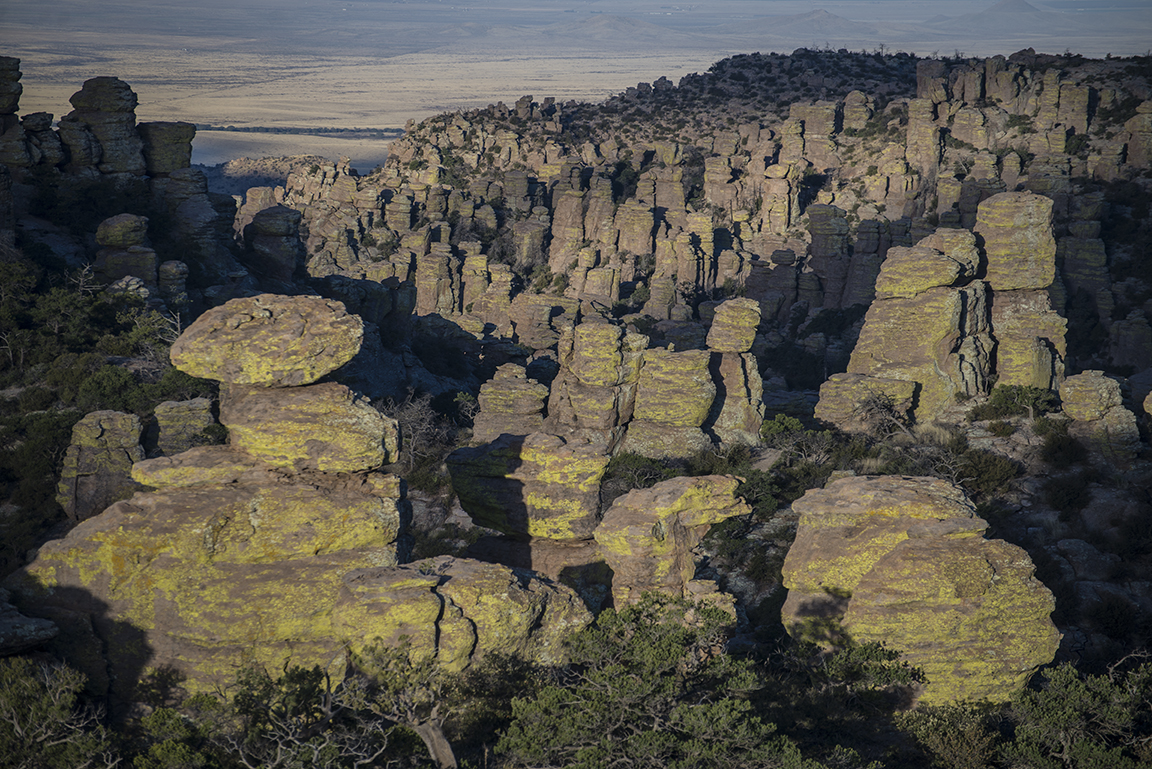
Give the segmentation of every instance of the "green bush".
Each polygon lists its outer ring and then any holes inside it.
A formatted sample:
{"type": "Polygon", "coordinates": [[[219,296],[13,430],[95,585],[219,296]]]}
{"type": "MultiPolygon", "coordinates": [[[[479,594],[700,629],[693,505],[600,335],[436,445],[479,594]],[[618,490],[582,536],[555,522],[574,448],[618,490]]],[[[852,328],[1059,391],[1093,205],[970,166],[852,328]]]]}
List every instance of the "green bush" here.
{"type": "Polygon", "coordinates": [[[1091,491],[1088,486],[1094,479],[1094,472],[1081,470],[1077,472],[1055,476],[1047,480],[1042,488],[1044,502],[1061,513],[1061,520],[1070,520],[1072,516],[1081,511],[1091,500],[1091,491]]]}
{"type": "Polygon", "coordinates": [[[97,712],[84,706],[80,699],[85,681],[84,676],[71,668],[37,663],[22,657],[0,658],[0,767],[7,769],[81,769],[111,766],[118,760],[114,753],[112,736],[101,724],[97,712]]]}
{"type": "Polygon", "coordinates": [[[1046,462],[1059,469],[1064,469],[1083,462],[1088,458],[1088,450],[1079,440],[1067,433],[1066,422],[1062,430],[1053,430],[1044,436],[1040,451],[1041,458],[1046,462]]]}
{"type": "Polygon", "coordinates": [[[1021,692],[1013,701],[1008,714],[1015,738],[999,752],[1006,766],[1042,769],[1136,769],[1152,764],[1152,665],[1144,663],[1122,674],[1117,664],[1106,675],[1085,675],[1067,662],[1045,672],[1042,686],[1021,692]]]}
{"type": "Polygon", "coordinates": [[[995,711],[994,706],[980,703],[961,702],[937,707],[922,707],[897,715],[895,721],[900,728],[914,737],[933,757],[936,765],[945,769],[985,769],[992,764],[997,733],[992,727],[995,711]]]}
{"type": "Polygon", "coordinates": [[[716,609],[649,595],[637,605],[603,612],[595,625],[575,635],[566,643],[572,662],[534,696],[512,700],[513,719],[495,748],[512,766],[559,766],[588,769],[613,766],[689,768],[812,767],[791,742],[776,735],[774,726],[761,720],[746,696],[762,685],[750,663],[714,651],[720,629],[731,619],[716,609]]]}
{"type": "Polygon", "coordinates": [[[1015,428],[1011,423],[1000,420],[991,422],[988,426],[988,429],[991,434],[997,437],[1007,437],[1011,435],[1015,432],[1015,428]]]}
{"type": "Polygon", "coordinates": [[[991,494],[1001,489],[1010,481],[1020,475],[1021,467],[1016,461],[995,453],[972,449],[964,453],[961,459],[962,484],[967,490],[981,494],[991,494]]]}
{"type": "Polygon", "coordinates": [[[987,402],[974,407],[969,411],[967,418],[969,422],[1026,415],[1031,419],[1056,409],[1059,403],[1058,398],[1052,391],[1031,386],[1011,385],[998,385],[993,390],[987,402]]]}

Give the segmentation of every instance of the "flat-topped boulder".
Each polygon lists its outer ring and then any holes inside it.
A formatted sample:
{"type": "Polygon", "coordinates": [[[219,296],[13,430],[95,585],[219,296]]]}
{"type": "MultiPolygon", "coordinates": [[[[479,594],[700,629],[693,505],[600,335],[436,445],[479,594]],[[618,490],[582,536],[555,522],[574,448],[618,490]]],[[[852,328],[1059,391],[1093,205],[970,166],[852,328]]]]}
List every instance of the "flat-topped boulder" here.
{"type": "Polygon", "coordinates": [[[201,315],[182,335],[172,347],[170,356],[174,366],[193,376],[214,379],[229,384],[283,387],[311,384],[347,363],[359,352],[363,337],[363,323],[359,317],[349,314],[341,302],[310,296],[263,295],[234,299],[201,315]]]}

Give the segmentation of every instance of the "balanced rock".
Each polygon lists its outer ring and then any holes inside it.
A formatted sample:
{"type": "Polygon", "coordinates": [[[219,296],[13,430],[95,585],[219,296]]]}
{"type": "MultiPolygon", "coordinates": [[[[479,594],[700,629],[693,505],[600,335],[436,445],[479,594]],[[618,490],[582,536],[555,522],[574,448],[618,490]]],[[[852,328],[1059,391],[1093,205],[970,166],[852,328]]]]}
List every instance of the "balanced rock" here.
{"type": "Polygon", "coordinates": [[[282,387],[310,384],[350,361],[360,349],[363,336],[363,324],[359,317],[347,313],[342,303],[311,296],[285,296],[265,294],[253,297],[234,299],[201,315],[182,335],[171,348],[171,360],[176,367],[193,376],[214,379],[230,384],[282,387]]]}
{"type": "Polygon", "coordinates": [[[139,417],[131,414],[105,410],[90,413],[73,426],[71,443],[66,451],[58,487],[57,501],[71,520],[81,521],[99,513],[114,502],[131,496],[139,487],[131,478],[131,466],[145,457],[140,443],[142,427],[139,417]]]}
{"type": "Polygon", "coordinates": [[[616,500],[606,512],[594,535],[602,556],[612,570],[612,590],[615,605],[618,609],[640,600],[643,593],[651,591],[682,597],[697,595],[701,592],[694,584],[696,565],[692,552],[712,525],[731,517],[750,513],[752,509],[734,494],[740,479],[728,476],[675,477],[646,489],[634,490],[616,500]]]}
{"type": "Polygon", "coordinates": [[[114,77],[97,77],[84,82],[82,89],[71,97],[70,101],[75,109],[61,121],[86,127],[98,143],[100,150],[99,170],[104,173],[126,173],[143,176],[146,168],[143,152],[144,144],[136,130],[134,111],[137,105],[137,97],[128,84],[114,77]]]}
{"type": "Polygon", "coordinates": [[[313,469],[325,472],[356,472],[373,469],[395,460],[398,455],[399,431],[396,421],[382,414],[344,385],[333,383],[323,383],[301,387],[287,388],[231,387],[221,402],[220,420],[229,430],[231,445],[269,464],[299,471],[313,469]]]}
{"type": "Polygon", "coordinates": [[[717,307],[707,338],[707,345],[712,351],[726,353],[744,353],[750,351],[762,316],[759,302],[746,298],[738,298],[725,301],[717,307]]]}
{"type": "Polygon", "coordinates": [[[1052,660],[1061,637],[1048,617],[1055,605],[1051,593],[1032,576],[1034,570],[1026,552],[1005,542],[981,538],[988,523],[975,516],[974,508],[960,489],[940,479],[885,476],[844,478],[806,494],[792,506],[801,515],[796,538],[785,561],[782,574],[789,593],[781,613],[790,635],[827,643],[878,641],[902,652],[906,660],[925,669],[929,680],[921,701],[933,704],[969,699],[1007,700],[1024,685],[1032,670],[1052,660]]]}

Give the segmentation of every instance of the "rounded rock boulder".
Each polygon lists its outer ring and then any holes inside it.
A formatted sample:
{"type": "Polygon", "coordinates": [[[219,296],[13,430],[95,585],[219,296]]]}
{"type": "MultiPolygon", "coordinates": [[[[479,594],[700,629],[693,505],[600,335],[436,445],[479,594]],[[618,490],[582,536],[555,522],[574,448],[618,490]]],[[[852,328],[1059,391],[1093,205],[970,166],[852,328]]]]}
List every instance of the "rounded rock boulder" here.
{"type": "Polygon", "coordinates": [[[350,361],[360,349],[364,334],[362,319],[347,312],[343,303],[313,296],[264,295],[234,299],[201,315],[181,336],[172,347],[170,357],[174,366],[190,375],[233,384],[269,387],[285,387],[311,384],[350,361]]]}

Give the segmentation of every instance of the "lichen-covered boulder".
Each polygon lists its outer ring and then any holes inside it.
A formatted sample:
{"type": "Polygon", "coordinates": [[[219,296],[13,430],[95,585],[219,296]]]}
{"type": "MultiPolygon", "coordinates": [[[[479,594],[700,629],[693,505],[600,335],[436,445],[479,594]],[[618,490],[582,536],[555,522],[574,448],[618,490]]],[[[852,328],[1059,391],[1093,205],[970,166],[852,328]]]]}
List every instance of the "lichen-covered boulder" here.
{"type": "Polygon", "coordinates": [[[1004,701],[1024,687],[1035,668],[1052,660],[1061,638],[1049,617],[1056,605],[1051,593],[1033,576],[1034,566],[1025,550],[1000,540],[916,538],[900,542],[858,582],[844,614],[843,628],[858,643],[881,642],[902,652],[902,660],[923,669],[928,683],[919,701],[927,706],[963,701],[1004,701]]]}
{"type": "Polygon", "coordinates": [[[473,440],[479,442],[489,442],[502,434],[525,435],[540,431],[543,424],[543,412],[549,391],[547,386],[528,378],[524,367],[512,362],[499,366],[493,378],[481,386],[478,398],[480,410],[474,421],[473,440]]]}
{"type": "MultiPolygon", "coordinates": [[[[174,486],[134,496],[79,524],[64,538],[43,545],[33,563],[10,576],[5,583],[22,613],[56,622],[62,633],[49,647],[88,676],[90,688],[127,698],[142,672],[169,667],[183,673],[188,691],[205,691],[232,681],[241,665],[255,662],[277,671],[287,664],[331,666],[337,677],[343,670],[343,645],[361,637],[342,637],[333,624],[333,610],[342,591],[341,575],[358,568],[396,565],[403,518],[401,479],[388,475],[309,476],[305,482],[250,468],[238,480],[174,486]]],[[[140,476],[157,483],[163,474],[145,472],[140,476]]],[[[174,466],[174,459],[164,458],[149,461],[174,466]]]]}
{"type": "Polygon", "coordinates": [[[590,624],[591,615],[573,590],[528,572],[492,563],[442,556],[392,568],[364,568],[348,572],[343,578],[343,591],[334,612],[334,629],[339,637],[354,639],[357,646],[368,646],[377,640],[393,647],[406,638],[410,655],[417,658],[433,657],[446,670],[459,670],[490,653],[514,654],[550,665],[564,660],[563,640],[590,624]]]}
{"type": "Polygon", "coordinates": [[[711,354],[705,350],[670,351],[662,349],[649,349],[644,352],[637,387],[632,417],[623,445],[624,450],[652,457],[687,456],[711,445],[711,441],[701,428],[711,412],[716,393],[716,387],[710,370],[711,354]]]}
{"type": "Polygon", "coordinates": [[[570,440],[546,433],[534,433],[527,436],[504,435],[480,447],[459,449],[448,456],[447,464],[462,507],[476,523],[518,537],[533,537],[562,540],[588,538],[598,523],[600,485],[610,457],[600,447],[575,438],[570,440]]]}
{"type": "Polygon", "coordinates": [[[193,376],[214,379],[230,384],[282,387],[310,384],[350,361],[360,349],[363,336],[363,324],[359,317],[346,313],[343,303],[310,296],[285,296],[266,294],[253,297],[234,299],[201,315],[172,346],[170,356],[174,366],[193,376]]]}
{"type": "Polygon", "coordinates": [[[202,397],[183,401],[166,401],[157,405],[154,411],[156,423],[156,447],[166,456],[178,454],[194,447],[212,441],[204,432],[217,424],[213,411],[213,405],[210,399],[202,397]]]}
{"type": "Polygon", "coordinates": [[[1029,192],[1004,192],[985,199],[979,205],[974,231],[983,238],[987,262],[985,279],[995,291],[1022,289],[1040,289],[1048,287],[1055,279],[1055,263],[1056,243],[1052,232],[1053,202],[1051,198],[1029,192]]]}
{"type": "Polygon", "coordinates": [[[848,366],[848,373],[878,378],[910,381],[919,384],[915,412],[917,420],[930,421],[955,401],[956,394],[973,395],[984,391],[990,371],[993,343],[989,335],[989,298],[986,284],[976,281],[962,288],[942,287],[929,288],[909,298],[876,299],[868,309],[863,327],[848,366]]]}
{"type": "Polygon", "coordinates": [[[131,467],[131,478],[146,487],[159,488],[175,488],[192,486],[229,484],[241,482],[259,483],[261,479],[268,477],[268,472],[255,458],[227,446],[198,446],[174,456],[158,457],[137,462],[131,467]]]}
{"type": "Polygon", "coordinates": [[[57,501],[71,520],[81,521],[98,513],[114,502],[131,496],[139,487],[131,478],[132,464],[145,458],[140,442],[142,426],[139,418],[132,414],[105,410],[89,413],[73,427],[71,443],[66,451],[58,487],[57,501]]]}
{"type": "Polygon", "coordinates": [[[717,307],[707,337],[707,345],[712,351],[726,353],[744,353],[751,350],[761,318],[761,310],[759,302],[746,298],[738,298],[725,301],[717,307]]]}
{"type": "Polygon", "coordinates": [[[126,248],[136,245],[143,245],[147,240],[148,218],[128,213],[124,213],[103,220],[98,226],[96,236],[97,243],[103,247],[110,248],[126,248]]]}
{"type": "Polygon", "coordinates": [[[1139,430],[1135,414],[1123,406],[1120,383],[1104,375],[1103,371],[1091,370],[1066,378],[1059,388],[1063,412],[1074,420],[1071,430],[1074,435],[1084,438],[1108,459],[1131,460],[1141,449],[1139,430]]]}
{"type": "Polygon", "coordinates": [[[228,428],[231,445],[269,464],[296,470],[316,469],[325,472],[355,472],[372,469],[395,460],[398,456],[399,430],[396,421],[382,414],[344,385],[331,382],[291,388],[231,387],[222,398],[219,421],[228,428]]]}
{"type": "Polygon", "coordinates": [[[931,288],[950,286],[966,273],[966,266],[935,249],[922,244],[911,248],[893,247],[887,253],[876,282],[876,299],[911,298],[931,288]]]}
{"type": "Polygon", "coordinates": [[[686,598],[700,592],[692,586],[697,565],[692,552],[712,525],[731,517],[750,513],[751,509],[735,492],[740,480],[729,476],[676,477],[646,489],[637,489],[615,500],[594,533],[600,554],[612,570],[612,590],[615,606],[619,608],[638,601],[644,592],[653,591],[686,598]]]}
{"type": "Polygon", "coordinates": [[[834,646],[847,640],[878,641],[905,653],[905,660],[931,671],[921,700],[933,704],[966,699],[1008,700],[1022,686],[1034,669],[1052,660],[1061,637],[1048,617],[1055,605],[1051,593],[1033,577],[1033,567],[1025,551],[1004,542],[981,537],[987,526],[960,489],[940,479],[882,476],[842,478],[807,494],[792,505],[800,517],[796,538],[781,570],[789,593],[781,612],[789,634],[834,646]]]}
{"type": "Polygon", "coordinates": [[[1067,378],[1061,385],[1059,391],[1062,411],[1072,419],[1080,421],[1094,421],[1104,418],[1105,414],[1113,408],[1122,406],[1122,397],[1119,383],[1098,370],[1090,370],[1067,378]]]}

